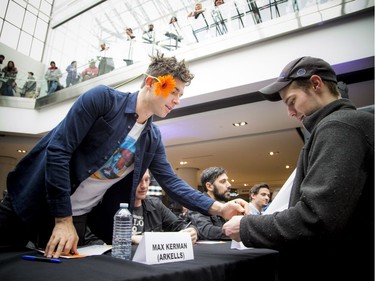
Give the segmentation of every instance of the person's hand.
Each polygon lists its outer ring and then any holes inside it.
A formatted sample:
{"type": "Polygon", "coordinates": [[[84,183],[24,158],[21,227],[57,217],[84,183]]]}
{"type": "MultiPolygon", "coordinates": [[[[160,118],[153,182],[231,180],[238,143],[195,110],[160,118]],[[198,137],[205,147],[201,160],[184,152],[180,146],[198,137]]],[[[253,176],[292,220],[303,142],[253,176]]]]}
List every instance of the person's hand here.
{"type": "Polygon", "coordinates": [[[136,245],[138,245],[140,242],[143,236],[142,234],[138,234],[136,235],[132,235],[132,243],[136,245]]]}
{"type": "Polygon", "coordinates": [[[188,232],[190,234],[193,245],[194,244],[196,243],[198,239],[198,235],[196,229],[193,227],[190,227],[180,230],[180,232],[188,232]]]}
{"type": "Polygon", "coordinates": [[[235,199],[228,202],[234,202],[235,204],[239,204],[240,206],[244,208],[244,212],[240,214],[242,215],[246,215],[250,213],[250,209],[249,204],[248,202],[242,199],[235,199]]]}
{"type": "Polygon", "coordinates": [[[241,215],[248,214],[250,211],[249,207],[248,202],[242,199],[237,199],[229,201],[228,202],[224,204],[217,201],[214,202],[211,206],[209,210],[209,213],[213,215],[218,215],[222,217],[227,220],[231,219],[233,216],[237,215],[241,215]]]}
{"type": "Polygon", "coordinates": [[[47,257],[59,258],[61,254],[69,255],[71,253],[77,253],[77,246],[79,238],[77,234],[76,230],[73,224],[73,220],[71,216],[67,217],[55,218],[55,225],[48,243],[46,247],[44,255],[47,257]]]}
{"type": "Polygon", "coordinates": [[[243,216],[233,216],[232,218],[223,225],[222,230],[224,234],[233,240],[239,242],[241,241],[240,234],[240,222],[243,216]]]}

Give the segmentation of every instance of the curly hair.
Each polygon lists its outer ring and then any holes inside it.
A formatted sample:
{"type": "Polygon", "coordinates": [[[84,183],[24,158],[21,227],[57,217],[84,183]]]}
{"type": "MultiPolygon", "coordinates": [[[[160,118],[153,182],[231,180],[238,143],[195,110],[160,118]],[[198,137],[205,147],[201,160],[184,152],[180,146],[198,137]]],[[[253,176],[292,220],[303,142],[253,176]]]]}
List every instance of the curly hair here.
{"type": "MultiPolygon", "coordinates": [[[[164,54],[159,52],[154,56],[150,56],[151,62],[148,67],[146,74],[157,77],[158,76],[164,76],[170,74],[176,79],[183,81],[186,85],[186,86],[190,85],[191,81],[195,76],[189,70],[187,65],[184,60],[180,61],[177,61],[176,57],[164,57],[164,54]]],[[[142,87],[144,86],[145,82],[144,80],[142,87]]]]}

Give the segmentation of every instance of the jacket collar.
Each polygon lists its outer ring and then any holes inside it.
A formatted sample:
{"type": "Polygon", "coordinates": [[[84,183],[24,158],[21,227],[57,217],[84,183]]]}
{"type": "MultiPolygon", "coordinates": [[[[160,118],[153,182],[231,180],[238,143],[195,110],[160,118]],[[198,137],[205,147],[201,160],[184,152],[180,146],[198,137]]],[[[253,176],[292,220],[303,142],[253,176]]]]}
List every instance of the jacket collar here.
{"type": "Polygon", "coordinates": [[[155,212],[156,210],[153,204],[152,205],[152,201],[153,199],[148,196],[145,196],[147,197],[143,200],[142,201],[142,206],[145,212],[155,212]]]}
{"type": "Polygon", "coordinates": [[[333,112],[343,109],[356,109],[354,105],[347,99],[343,98],[341,98],[330,103],[315,112],[309,116],[304,118],[303,123],[306,129],[311,133],[312,131],[322,119],[329,115],[333,112]]]}

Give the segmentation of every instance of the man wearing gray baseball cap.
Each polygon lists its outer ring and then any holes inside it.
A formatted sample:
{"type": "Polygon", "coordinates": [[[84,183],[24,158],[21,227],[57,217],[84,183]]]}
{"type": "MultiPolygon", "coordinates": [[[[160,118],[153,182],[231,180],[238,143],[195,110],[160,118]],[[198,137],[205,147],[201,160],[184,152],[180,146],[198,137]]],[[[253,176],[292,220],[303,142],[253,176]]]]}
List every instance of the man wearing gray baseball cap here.
{"type": "Polygon", "coordinates": [[[325,81],[329,81],[337,83],[337,80],[335,72],[331,66],[325,61],[319,58],[309,57],[304,57],[298,58],[288,63],[284,68],[275,82],[259,90],[267,100],[273,101],[277,101],[281,100],[279,93],[280,90],[291,84],[294,80],[310,78],[313,75],[319,75],[321,79],[325,81]]]}
{"type": "Polygon", "coordinates": [[[265,99],[272,101],[282,100],[286,105],[289,115],[301,121],[310,135],[300,154],[290,195],[287,209],[267,215],[257,216],[251,215],[234,217],[223,226],[224,234],[237,241],[242,241],[245,246],[277,249],[280,253],[280,273],[279,280],[356,280],[360,275],[374,281],[374,117],[372,113],[358,111],[348,99],[341,98],[337,85],[335,70],[323,59],[306,56],[296,59],[287,64],[275,82],[259,90],[265,99]]]}

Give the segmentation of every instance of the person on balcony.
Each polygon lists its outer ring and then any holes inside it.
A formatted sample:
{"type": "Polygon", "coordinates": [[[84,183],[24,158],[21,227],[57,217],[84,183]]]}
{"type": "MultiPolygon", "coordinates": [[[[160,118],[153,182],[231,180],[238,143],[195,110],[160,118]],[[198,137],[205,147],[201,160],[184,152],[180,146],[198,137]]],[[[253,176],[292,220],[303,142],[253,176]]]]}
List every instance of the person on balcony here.
{"type": "Polygon", "coordinates": [[[17,76],[18,70],[15,66],[15,65],[14,61],[10,60],[7,64],[2,70],[4,82],[3,82],[1,91],[2,95],[7,96],[14,96],[14,94],[13,90],[16,85],[16,81],[15,81],[17,76]]]}
{"type": "Polygon", "coordinates": [[[99,70],[96,64],[95,60],[90,60],[89,65],[82,73],[82,81],[86,81],[93,78],[97,77],[99,74],[99,70]]]}
{"type": "Polygon", "coordinates": [[[35,79],[34,77],[34,73],[32,72],[28,72],[28,77],[24,85],[23,86],[21,93],[21,96],[28,98],[32,98],[36,97],[36,88],[37,84],[35,79]]]}
{"type": "Polygon", "coordinates": [[[62,76],[62,74],[61,70],[57,67],[55,62],[53,61],[50,62],[50,66],[47,70],[45,74],[45,79],[47,80],[47,84],[48,88],[47,91],[47,95],[49,95],[62,88],[59,81],[62,76]]]}

